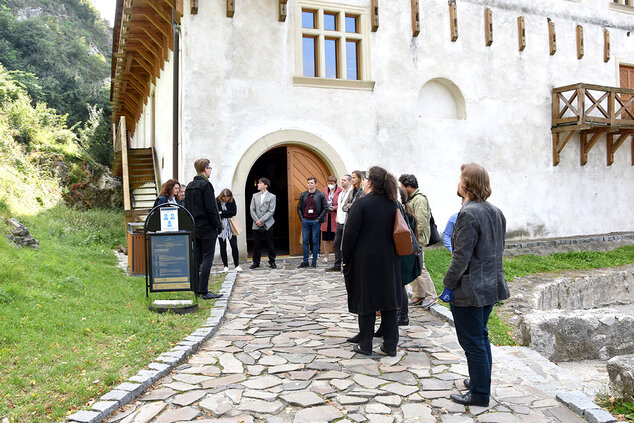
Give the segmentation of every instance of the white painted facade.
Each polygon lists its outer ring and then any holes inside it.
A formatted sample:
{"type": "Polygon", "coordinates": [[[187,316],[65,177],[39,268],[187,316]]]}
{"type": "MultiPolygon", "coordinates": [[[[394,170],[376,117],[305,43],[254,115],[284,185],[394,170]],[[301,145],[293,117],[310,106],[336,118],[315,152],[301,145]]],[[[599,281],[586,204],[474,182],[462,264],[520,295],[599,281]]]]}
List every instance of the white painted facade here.
{"type": "MultiPolygon", "coordinates": [[[[251,165],[267,148],[296,141],[313,149],[338,174],[381,164],[397,177],[402,173],[414,173],[429,199],[440,230],[450,215],[460,209],[456,189],[461,163],[478,162],[490,172],[493,194],[489,200],[505,212],[510,237],[536,238],[634,231],[634,175],[630,139],[617,151],[613,166],[606,166],[606,145],[603,137],[591,151],[587,165],[579,166],[579,136],[574,136],[562,152],[560,165],[553,167],[551,130],[552,88],[580,82],[619,87],[618,63],[634,64],[634,8],[613,6],[609,0],[457,0],[459,37],[455,43],[450,40],[449,8],[446,0],[426,0],[420,4],[421,33],[412,38],[410,0],[380,0],[380,25],[377,32],[370,32],[370,0],[334,1],[364,9],[367,75],[372,84],[338,88],[302,86],[300,0],[289,0],[287,21],[279,23],[277,1],[237,0],[234,17],[225,17],[225,1],[200,1],[198,14],[191,16],[189,0],[185,0],[181,29],[180,146],[179,179],[186,182],[194,177],[193,161],[202,156],[210,159],[213,167],[211,179],[217,190],[228,186],[237,197],[239,214],[244,221],[244,182],[251,165]],[[484,10],[490,6],[493,14],[493,44],[485,47],[484,10]],[[547,16],[556,24],[557,53],[549,56],[547,16]],[[526,17],[526,49],[518,51],[517,16],[526,17]],[[583,24],[585,39],[585,57],[577,59],[575,28],[583,24]],[[603,28],[611,33],[611,60],[603,62],[603,28]]],[[[154,118],[151,97],[134,136],[132,147],[156,146],[163,182],[172,176],[172,63],[170,57],[154,89],[154,118]]]]}

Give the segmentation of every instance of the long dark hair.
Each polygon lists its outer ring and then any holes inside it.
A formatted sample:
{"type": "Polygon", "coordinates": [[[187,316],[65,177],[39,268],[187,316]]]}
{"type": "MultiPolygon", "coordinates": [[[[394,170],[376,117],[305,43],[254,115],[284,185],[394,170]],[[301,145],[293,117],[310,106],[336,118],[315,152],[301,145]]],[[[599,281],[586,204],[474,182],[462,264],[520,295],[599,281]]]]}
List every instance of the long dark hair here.
{"type": "Polygon", "coordinates": [[[159,195],[160,196],[165,196],[169,198],[171,198],[171,194],[174,186],[178,184],[180,188],[180,184],[177,179],[169,179],[168,181],[163,184],[161,191],[159,195]]]}
{"type": "Polygon", "coordinates": [[[373,166],[368,170],[367,179],[372,183],[372,193],[386,196],[390,200],[394,202],[398,201],[398,197],[397,182],[394,176],[385,170],[385,169],[378,166],[373,166]]]}

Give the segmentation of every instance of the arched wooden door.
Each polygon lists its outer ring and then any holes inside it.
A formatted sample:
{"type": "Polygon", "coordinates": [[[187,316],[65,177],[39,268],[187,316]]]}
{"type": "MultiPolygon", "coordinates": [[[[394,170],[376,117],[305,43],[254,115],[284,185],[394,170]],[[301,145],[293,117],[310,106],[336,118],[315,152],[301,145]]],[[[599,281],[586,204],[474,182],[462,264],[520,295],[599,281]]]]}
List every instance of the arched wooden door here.
{"type": "Polygon", "coordinates": [[[289,237],[289,251],[290,255],[302,255],[301,226],[301,222],[297,213],[297,207],[301,193],[307,190],[307,178],[311,176],[317,178],[317,189],[323,190],[327,183],[327,178],[331,173],[321,159],[309,150],[298,146],[287,146],[288,195],[289,237]]]}

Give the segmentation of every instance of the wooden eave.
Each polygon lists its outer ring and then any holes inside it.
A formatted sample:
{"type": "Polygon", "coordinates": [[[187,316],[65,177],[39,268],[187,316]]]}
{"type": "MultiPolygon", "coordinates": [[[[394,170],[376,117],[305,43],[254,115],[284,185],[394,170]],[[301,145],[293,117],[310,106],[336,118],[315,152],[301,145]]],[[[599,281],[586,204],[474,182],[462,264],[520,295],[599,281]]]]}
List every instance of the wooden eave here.
{"type": "Polygon", "coordinates": [[[126,127],[132,134],[151,93],[151,84],[155,84],[169,56],[169,50],[173,49],[174,36],[172,23],[179,24],[183,13],[183,0],[117,0],[113,38],[113,56],[111,70],[111,103],[113,107],[112,121],[118,121],[120,116],[125,116],[126,127]]]}

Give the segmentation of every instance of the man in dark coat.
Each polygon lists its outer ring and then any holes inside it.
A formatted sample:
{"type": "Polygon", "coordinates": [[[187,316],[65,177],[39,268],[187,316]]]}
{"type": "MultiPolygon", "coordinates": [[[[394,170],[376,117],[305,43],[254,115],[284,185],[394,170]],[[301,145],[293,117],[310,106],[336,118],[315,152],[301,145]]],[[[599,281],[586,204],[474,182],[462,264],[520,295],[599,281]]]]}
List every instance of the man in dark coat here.
{"type": "Polygon", "coordinates": [[[213,187],[209,180],[211,168],[209,159],[197,159],[194,164],[197,174],[192,181],[187,185],[185,199],[185,206],[192,215],[195,223],[195,248],[196,268],[199,272],[198,282],[196,292],[202,299],[213,299],[223,296],[208,291],[208,283],[214,256],[217,237],[222,230],[213,187]]]}
{"type": "MultiPolygon", "coordinates": [[[[366,182],[367,190],[372,190],[369,194],[357,200],[349,210],[343,236],[342,247],[343,270],[348,296],[348,307],[350,312],[358,314],[359,324],[359,334],[357,339],[349,341],[359,343],[355,351],[367,355],[371,354],[376,311],[380,311],[384,329],[382,351],[390,355],[395,355],[398,342],[397,309],[400,305],[401,289],[400,261],[395,249],[393,238],[393,229],[397,203],[384,194],[378,185],[384,178],[380,172],[376,182],[371,180],[373,167],[366,182]]],[[[392,175],[392,190],[396,196],[396,182],[392,175]]]]}

